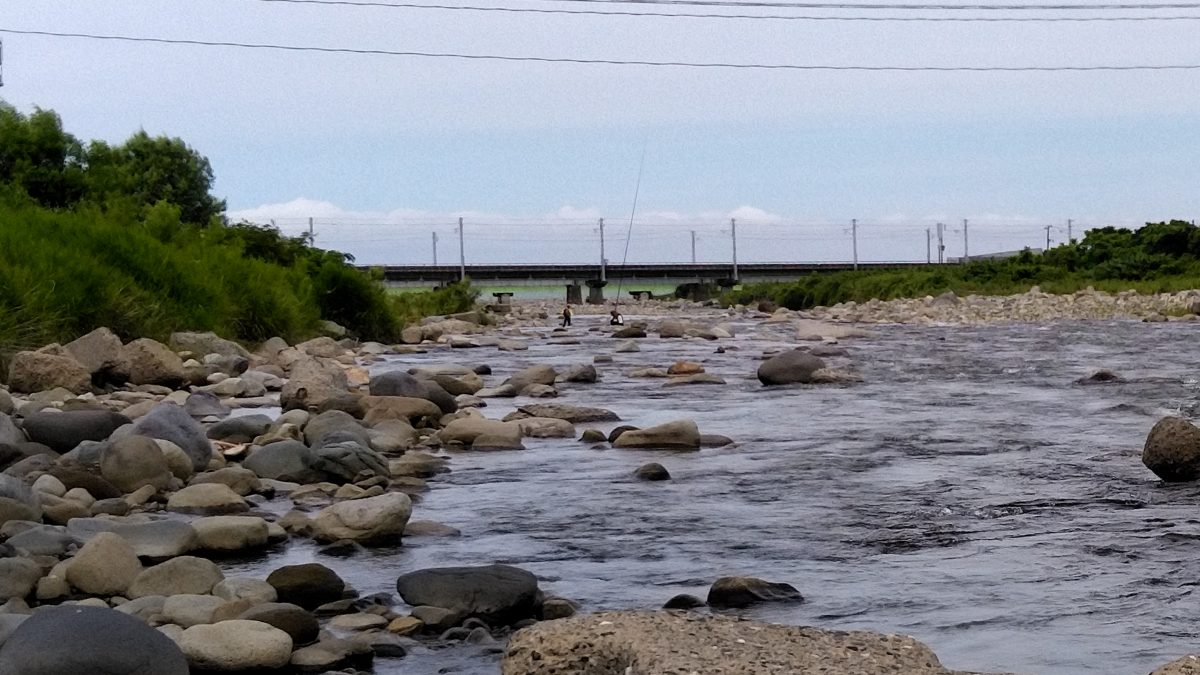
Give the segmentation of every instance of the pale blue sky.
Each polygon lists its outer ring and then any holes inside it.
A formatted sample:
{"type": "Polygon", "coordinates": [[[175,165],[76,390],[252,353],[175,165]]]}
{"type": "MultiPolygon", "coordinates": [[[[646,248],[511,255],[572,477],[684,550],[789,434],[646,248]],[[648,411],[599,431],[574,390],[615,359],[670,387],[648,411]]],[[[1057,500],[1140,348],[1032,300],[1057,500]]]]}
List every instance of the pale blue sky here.
{"type": "MultiPolygon", "coordinates": [[[[699,231],[698,258],[728,257],[728,216],[738,215],[742,259],[848,259],[850,218],[861,220],[860,255],[877,260],[925,258],[925,228],[970,218],[972,253],[1044,244],[1046,224],[1061,241],[1069,217],[1081,227],[1200,215],[1200,70],[1060,73],[803,72],[655,69],[610,66],[484,62],[251,51],[4,35],[4,99],[22,109],[53,107],[78,137],[120,140],[139,128],[181,137],[210,158],[233,215],[275,220],[292,232],[315,216],[319,242],[350,251],[366,262],[427,262],[433,230],[443,238],[442,262],[458,255],[451,223],[466,215],[471,260],[585,259],[597,256],[596,217],[625,231],[641,154],[645,148],[644,173],[630,260],[685,260],[690,254],[690,230],[699,231]]],[[[6,0],[0,28],[387,49],[562,57],[822,64],[962,66],[1200,64],[1199,21],[1068,23],[873,23],[581,17],[285,5],[247,0],[137,2],[6,0]]],[[[471,0],[475,3],[523,7],[579,7],[542,0],[471,0]]],[[[947,254],[960,254],[959,234],[950,232],[947,254]]]]}

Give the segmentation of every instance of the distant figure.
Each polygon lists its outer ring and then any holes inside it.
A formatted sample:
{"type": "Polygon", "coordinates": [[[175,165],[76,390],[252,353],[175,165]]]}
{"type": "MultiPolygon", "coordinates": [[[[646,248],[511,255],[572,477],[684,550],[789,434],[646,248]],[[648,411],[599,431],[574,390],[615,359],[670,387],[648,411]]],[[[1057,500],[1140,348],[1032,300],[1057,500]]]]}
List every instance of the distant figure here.
{"type": "Polygon", "coordinates": [[[610,325],[617,326],[623,326],[624,324],[622,316],[615,307],[611,312],[610,325]]]}
{"type": "Polygon", "coordinates": [[[572,325],[572,311],[569,303],[564,309],[562,313],[562,327],[568,327],[572,325]]]}

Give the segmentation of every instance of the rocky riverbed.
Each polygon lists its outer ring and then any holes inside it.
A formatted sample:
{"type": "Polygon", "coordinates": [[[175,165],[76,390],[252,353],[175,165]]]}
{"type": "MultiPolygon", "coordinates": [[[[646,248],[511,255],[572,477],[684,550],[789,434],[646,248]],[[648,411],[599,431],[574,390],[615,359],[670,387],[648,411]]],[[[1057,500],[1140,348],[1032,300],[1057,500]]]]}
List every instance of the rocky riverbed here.
{"type": "MultiPolygon", "coordinates": [[[[1197,650],[1178,626],[1200,615],[1185,608],[1191,488],[1161,485],[1137,457],[1152,425],[1164,415],[1193,412],[1199,390],[1185,349],[1192,325],[1139,321],[1189,311],[1192,296],[1046,296],[1037,292],[1005,299],[933,298],[791,312],[654,302],[625,306],[626,327],[608,327],[605,308],[579,308],[571,330],[555,330],[558,305],[522,303],[498,317],[474,313],[425,323],[395,347],[327,337],[292,346],[274,338],[253,352],[209,334],[177,334],[168,346],[147,339],[124,343],[106,331],[15,357],[0,403],[0,673],[250,671],[503,672],[829,672],[951,672],[941,665],[984,672],[1142,672],[1197,650]],[[1074,306],[1092,322],[1045,322],[1074,306]],[[672,613],[590,614],[596,610],[657,609],[667,603],[672,613]],[[808,629],[724,619],[731,616],[819,627],[808,629]],[[1155,621],[1170,606],[1175,621],[1155,621]]],[[[1164,473],[1200,462],[1187,427],[1173,428],[1158,447],[1164,473]]]]}

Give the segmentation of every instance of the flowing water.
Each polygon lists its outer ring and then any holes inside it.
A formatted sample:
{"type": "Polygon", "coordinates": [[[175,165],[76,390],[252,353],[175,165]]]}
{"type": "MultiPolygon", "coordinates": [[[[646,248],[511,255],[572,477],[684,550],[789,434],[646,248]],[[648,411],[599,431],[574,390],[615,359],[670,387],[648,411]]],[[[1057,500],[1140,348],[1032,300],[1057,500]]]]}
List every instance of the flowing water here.
{"type": "MultiPolygon", "coordinates": [[[[616,354],[597,385],[561,385],[561,401],[610,408],[638,427],[689,416],[706,432],[732,436],[735,446],[689,453],[597,449],[570,439],[528,439],[526,451],[459,454],[414,509],[414,518],[437,520],[461,529],[462,537],[408,539],[403,547],[348,559],[318,557],[364,593],[393,592],[397,574],[424,567],[504,562],[536,572],[546,590],[578,601],[585,610],[658,607],[677,592],[703,596],[712,579],[732,573],[791,583],[807,597],[805,603],[753,608],[744,615],[774,622],[907,633],[929,644],[949,668],[1055,674],[1141,674],[1200,647],[1200,602],[1192,595],[1200,576],[1200,486],[1165,486],[1140,464],[1139,450],[1151,425],[1164,414],[1190,414],[1200,395],[1193,324],[1092,323],[976,327],[886,327],[871,339],[843,342],[864,382],[845,386],[763,388],[751,377],[764,349],[787,344],[746,323],[722,355],[710,341],[646,339],[640,353],[616,354]],[[625,378],[623,373],[641,365],[665,366],[680,358],[700,361],[729,384],[661,388],[661,380],[625,378]],[[674,480],[652,484],[631,479],[632,470],[649,460],[664,463],[674,480]],[[1100,368],[1113,369],[1128,382],[1080,386],[1073,381],[1100,368]]],[[[577,346],[536,342],[529,351],[462,350],[392,358],[376,370],[435,362],[488,363],[496,382],[524,365],[581,363],[612,352],[618,341],[586,330],[599,318],[576,317],[577,346]]],[[[474,646],[416,650],[405,659],[375,661],[379,673],[497,673],[499,657],[474,646]]],[[[247,567],[260,574],[283,563],[318,558],[310,545],[295,545],[284,554],[247,567]]],[[[490,399],[485,414],[500,418],[522,401],[490,399]]]]}

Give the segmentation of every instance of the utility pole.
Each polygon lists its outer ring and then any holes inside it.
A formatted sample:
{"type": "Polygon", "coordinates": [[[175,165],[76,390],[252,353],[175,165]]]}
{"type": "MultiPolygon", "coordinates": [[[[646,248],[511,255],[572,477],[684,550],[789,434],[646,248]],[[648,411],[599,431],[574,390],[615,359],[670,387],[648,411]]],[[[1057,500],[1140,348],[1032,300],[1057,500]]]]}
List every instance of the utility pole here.
{"type": "Polygon", "coordinates": [[[465,255],[463,219],[461,216],[458,220],[458,229],[460,248],[460,281],[466,281],[465,255]]]}
{"type": "Polygon", "coordinates": [[[926,228],[927,258],[927,264],[932,264],[932,234],[930,228],[926,228]]]}
{"type": "Polygon", "coordinates": [[[1067,219],[1067,229],[1068,235],[1067,242],[1072,244],[1073,240],[1072,228],[1073,224],[1073,219],[1067,219]]]}
{"type": "Polygon", "coordinates": [[[969,258],[968,241],[968,220],[964,218],[963,223],[963,232],[964,246],[963,263],[965,264],[969,258]]]}
{"type": "Polygon", "coordinates": [[[438,240],[438,236],[436,231],[431,233],[432,235],[432,242],[433,264],[434,267],[437,267],[438,263],[437,248],[438,240]]]}
{"type": "Polygon", "coordinates": [[[691,262],[694,266],[697,262],[696,255],[696,233],[695,229],[690,231],[691,237],[691,262]]]}
{"type": "Polygon", "coordinates": [[[733,274],[733,279],[736,283],[738,279],[737,252],[736,225],[736,219],[730,219],[731,227],[733,262],[733,266],[732,270],[733,274]]]}
{"type": "Polygon", "coordinates": [[[605,250],[604,227],[604,219],[600,217],[599,222],[600,244],[600,281],[606,281],[606,267],[605,250]]]}
{"type": "Polygon", "coordinates": [[[1046,243],[1045,250],[1049,250],[1051,246],[1051,231],[1052,225],[1048,225],[1044,227],[1046,234],[1046,243]]]}
{"type": "Polygon", "coordinates": [[[3,41],[4,40],[0,39],[0,87],[3,87],[3,41]]]}
{"type": "Polygon", "coordinates": [[[857,232],[857,219],[852,219],[852,239],[853,261],[853,269],[858,271],[857,232]]]}
{"type": "Polygon", "coordinates": [[[938,264],[942,264],[944,261],[944,251],[945,249],[943,236],[945,227],[941,222],[937,223],[938,260],[938,264]]]}
{"type": "Polygon", "coordinates": [[[311,216],[308,219],[308,230],[309,242],[310,246],[315,240],[314,229],[314,220],[311,216]]]}

